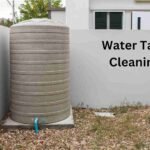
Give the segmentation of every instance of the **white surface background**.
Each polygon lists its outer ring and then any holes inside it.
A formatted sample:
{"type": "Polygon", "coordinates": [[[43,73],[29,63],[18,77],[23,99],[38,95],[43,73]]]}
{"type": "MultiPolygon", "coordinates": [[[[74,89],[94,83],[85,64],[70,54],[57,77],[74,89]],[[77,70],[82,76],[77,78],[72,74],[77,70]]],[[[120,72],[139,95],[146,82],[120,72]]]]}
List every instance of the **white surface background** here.
{"type": "Polygon", "coordinates": [[[132,29],[137,30],[137,26],[138,22],[137,24],[138,20],[137,22],[139,16],[140,18],[141,16],[141,29],[148,30],[150,30],[150,18],[149,20],[150,16],[150,12],[145,12],[141,11],[143,12],[137,12],[139,11],[135,12],[137,11],[133,12],[132,23],[133,21],[132,25],[132,29]]]}
{"type": "MultiPolygon", "coordinates": [[[[95,29],[95,12],[104,11],[104,12],[119,11],[123,12],[123,29],[126,30],[131,30],[132,20],[132,12],[137,11],[139,11],[139,15],[142,15],[143,19],[143,29],[148,29],[150,30],[150,7],[150,3],[142,2],[137,2],[134,0],[80,0],[80,2],[77,0],[66,0],[66,24],[72,29],[95,29]],[[140,11],[144,11],[149,12],[146,14],[140,14],[140,11]]],[[[136,19],[136,18],[137,17],[133,18],[136,19]]]]}
{"type": "Polygon", "coordinates": [[[148,59],[150,59],[150,50],[143,51],[140,46],[134,51],[104,51],[101,44],[101,40],[112,40],[117,42],[121,41],[132,42],[138,42],[141,40],[146,40],[150,42],[150,31],[109,31],[81,30],[77,30],[75,31],[71,31],[71,41],[70,50],[71,48],[70,57],[71,63],[70,67],[71,73],[71,96],[73,107],[83,103],[85,108],[87,106],[95,108],[108,107],[114,105],[119,105],[122,103],[127,102],[131,103],[136,102],[141,102],[144,104],[150,104],[150,67],[137,67],[137,68],[124,67],[118,68],[120,67],[112,68],[109,64],[109,59],[112,57],[120,57],[126,59],[141,59],[145,56],[148,59]]]}

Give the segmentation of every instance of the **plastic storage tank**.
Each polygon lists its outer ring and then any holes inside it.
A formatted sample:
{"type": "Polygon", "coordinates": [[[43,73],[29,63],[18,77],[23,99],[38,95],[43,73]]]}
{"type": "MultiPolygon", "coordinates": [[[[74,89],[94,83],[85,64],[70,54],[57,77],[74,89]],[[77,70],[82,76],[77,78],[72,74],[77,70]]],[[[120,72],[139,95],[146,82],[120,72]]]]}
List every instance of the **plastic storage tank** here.
{"type": "Polygon", "coordinates": [[[61,121],[70,116],[70,108],[69,85],[69,28],[59,23],[54,22],[48,19],[33,19],[26,21],[22,22],[11,27],[10,41],[11,51],[10,49],[11,67],[11,118],[15,121],[22,123],[29,124],[33,124],[35,116],[39,118],[39,123],[46,124],[61,121]]]}
{"type": "Polygon", "coordinates": [[[0,120],[2,120],[5,116],[8,111],[9,105],[9,95],[8,97],[9,93],[9,60],[8,62],[9,58],[9,28],[1,26],[0,27],[0,120]]]}

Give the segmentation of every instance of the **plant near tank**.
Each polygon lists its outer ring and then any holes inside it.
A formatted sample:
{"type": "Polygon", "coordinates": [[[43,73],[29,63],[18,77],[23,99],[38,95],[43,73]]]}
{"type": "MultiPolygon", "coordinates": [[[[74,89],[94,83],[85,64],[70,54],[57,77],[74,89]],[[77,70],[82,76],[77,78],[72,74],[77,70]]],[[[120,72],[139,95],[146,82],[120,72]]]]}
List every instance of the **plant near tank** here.
{"type": "Polygon", "coordinates": [[[62,7],[61,0],[25,0],[24,3],[25,4],[22,4],[19,8],[21,16],[19,20],[20,21],[27,20],[33,18],[48,18],[48,12],[49,2],[51,2],[51,7],[55,8],[59,8],[62,7]]]}
{"type": "Polygon", "coordinates": [[[3,19],[0,21],[0,25],[8,27],[9,27],[14,23],[9,19],[3,19]]]}

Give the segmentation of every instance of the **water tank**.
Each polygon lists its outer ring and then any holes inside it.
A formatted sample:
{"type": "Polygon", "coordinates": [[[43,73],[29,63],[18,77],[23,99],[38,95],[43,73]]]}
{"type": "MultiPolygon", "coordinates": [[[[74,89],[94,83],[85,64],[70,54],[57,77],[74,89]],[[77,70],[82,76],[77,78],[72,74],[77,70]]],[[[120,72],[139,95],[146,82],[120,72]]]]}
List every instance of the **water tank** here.
{"type": "Polygon", "coordinates": [[[2,120],[5,116],[8,111],[9,105],[9,96],[8,98],[9,92],[9,60],[8,62],[9,58],[9,28],[1,26],[0,27],[0,120],[2,120]]]}
{"type": "Polygon", "coordinates": [[[70,114],[70,109],[69,86],[69,28],[59,23],[57,23],[47,19],[34,19],[22,22],[11,27],[10,40],[10,44],[11,48],[10,52],[11,76],[11,118],[15,121],[22,123],[29,124],[33,124],[35,116],[39,118],[39,123],[46,124],[60,121],[66,119],[70,114]]]}

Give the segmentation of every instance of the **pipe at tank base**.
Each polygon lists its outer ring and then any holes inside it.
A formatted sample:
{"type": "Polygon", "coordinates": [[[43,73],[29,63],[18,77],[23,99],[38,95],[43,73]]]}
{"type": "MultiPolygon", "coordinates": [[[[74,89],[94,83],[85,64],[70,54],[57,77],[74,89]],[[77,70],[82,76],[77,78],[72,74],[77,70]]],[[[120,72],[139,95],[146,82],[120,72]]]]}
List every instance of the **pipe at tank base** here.
{"type": "Polygon", "coordinates": [[[34,120],[34,130],[37,135],[39,132],[39,121],[38,123],[39,119],[36,117],[34,120]]]}

